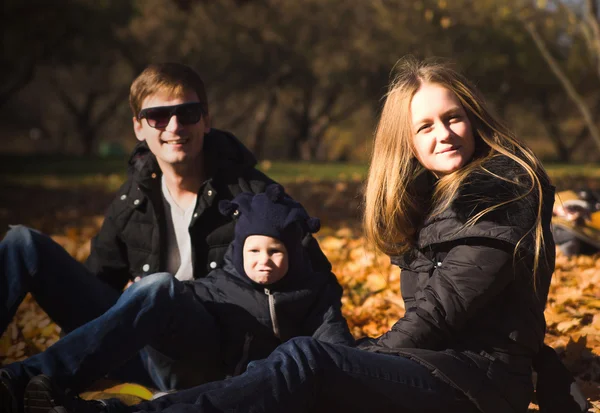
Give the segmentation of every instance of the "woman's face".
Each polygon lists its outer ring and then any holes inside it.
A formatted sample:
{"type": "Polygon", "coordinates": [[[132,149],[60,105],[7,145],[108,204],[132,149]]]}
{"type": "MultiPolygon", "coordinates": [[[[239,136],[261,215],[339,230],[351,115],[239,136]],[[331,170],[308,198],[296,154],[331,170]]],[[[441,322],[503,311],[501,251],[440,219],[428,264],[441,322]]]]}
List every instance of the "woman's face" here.
{"type": "Polygon", "coordinates": [[[413,97],[410,104],[411,114],[413,143],[416,156],[422,166],[439,177],[453,172],[459,169],[469,162],[473,156],[475,144],[471,124],[462,105],[456,95],[450,90],[440,85],[432,83],[423,83],[413,97]]]}

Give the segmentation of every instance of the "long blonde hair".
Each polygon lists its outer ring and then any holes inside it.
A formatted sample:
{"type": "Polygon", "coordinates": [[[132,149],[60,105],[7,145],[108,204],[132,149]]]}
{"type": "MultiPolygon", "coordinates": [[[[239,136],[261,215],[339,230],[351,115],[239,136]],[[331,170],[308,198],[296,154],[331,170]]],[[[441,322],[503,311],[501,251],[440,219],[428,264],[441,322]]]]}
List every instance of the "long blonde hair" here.
{"type": "Polygon", "coordinates": [[[530,186],[525,192],[511,200],[501,202],[485,209],[469,219],[465,225],[473,225],[488,213],[508,203],[518,200],[534,192],[539,200],[535,224],[519,243],[529,234],[533,234],[535,255],[534,264],[534,274],[537,270],[543,245],[542,210],[542,180],[547,179],[546,173],[535,155],[525,146],[498,120],[491,114],[483,99],[469,82],[448,63],[432,59],[421,61],[409,56],[400,60],[396,66],[396,76],[389,88],[376,132],[365,195],[365,210],[363,220],[364,231],[368,241],[383,253],[390,255],[399,255],[415,245],[417,233],[426,215],[430,213],[439,213],[448,207],[469,175],[475,171],[490,174],[502,180],[508,179],[492,173],[481,164],[493,157],[505,155],[521,166],[529,179],[530,186]],[[417,178],[424,170],[414,156],[410,106],[412,98],[423,83],[437,84],[454,92],[464,108],[471,122],[476,149],[472,160],[462,168],[439,179],[431,193],[424,197],[417,178]]]}

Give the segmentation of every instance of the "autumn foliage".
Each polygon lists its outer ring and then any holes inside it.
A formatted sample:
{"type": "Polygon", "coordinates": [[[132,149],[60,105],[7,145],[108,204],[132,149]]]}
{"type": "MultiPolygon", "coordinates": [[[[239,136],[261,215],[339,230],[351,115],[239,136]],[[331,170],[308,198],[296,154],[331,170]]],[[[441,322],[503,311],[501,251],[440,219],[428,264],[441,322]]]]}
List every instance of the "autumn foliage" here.
{"type": "MultiPolygon", "coordinates": [[[[323,250],[333,264],[334,271],[344,288],[343,311],[355,337],[381,335],[405,312],[399,289],[400,271],[390,265],[388,258],[368,248],[361,234],[359,223],[360,203],[358,182],[336,183],[300,182],[286,186],[293,195],[307,206],[311,214],[320,216],[324,227],[317,236],[323,250]]],[[[557,349],[567,367],[576,375],[583,390],[593,403],[596,413],[600,411],[600,256],[579,256],[569,258],[558,253],[546,314],[548,328],[545,342],[557,349]]],[[[42,228],[79,260],[83,260],[89,252],[89,240],[101,225],[103,209],[111,199],[110,194],[99,191],[91,198],[82,194],[55,190],[44,193],[44,208],[30,204],[28,212],[15,209],[15,215],[24,223],[42,228]],[[58,209],[59,204],[70,205],[72,209],[58,209]]],[[[0,360],[2,364],[21,359],[44,349],[59,339],[59,328],[53,323],[29,296],[19,309],[15,320],[0,340],[0,360]]],[[[13,188],[16,200],[26,189],[13,188]]],[[[537,409],[532,403],[531,412],[537,409]]]]}

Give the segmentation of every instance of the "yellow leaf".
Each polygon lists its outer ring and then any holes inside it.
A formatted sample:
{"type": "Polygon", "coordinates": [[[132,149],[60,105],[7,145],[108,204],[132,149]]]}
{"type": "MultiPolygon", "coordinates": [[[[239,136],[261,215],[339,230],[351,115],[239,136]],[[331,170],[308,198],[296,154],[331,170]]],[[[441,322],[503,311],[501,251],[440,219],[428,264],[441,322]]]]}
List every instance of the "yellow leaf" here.
{"type": "Polygon", "coordinates": [[[574,320],[569,320],[558,323],[559,324],[555,327],[558,331],[563,333],[579,325],[580,321],[577,319],[572,319],[574,320]]]}
{"type": "Polygon", "coordinates": [[[452,22],[452,21],[450,17],[444,16],[446,17],[441,18],[440,21],[440,26],[445,29],[449,28],[451,26],[452,22]]]}
{"type": "Polygon", "coordinates": [[[105,390],[105,392],[109,393],[122,394],[127,394],[139,397],[145,400],[150,400],[153,395],[148,389],[140,385],[132,383],[124,383],[126,384],[121,384],[105,390]]]}
{"type": "Polygon", "coordinates": [[[0,337],[0,357],[6,357],[10,348],[12,343],[11,338],[9,334],[5,334],[0,337]]]}
{"type": "Polygon", "coordinates": [[[374,292],[382,290],[386,288],[387,286],[387,281],[382,275],[378,274],[369,274],[367,277],[367,282],[365,283],[365,287],[372,292],[374,292]]]}

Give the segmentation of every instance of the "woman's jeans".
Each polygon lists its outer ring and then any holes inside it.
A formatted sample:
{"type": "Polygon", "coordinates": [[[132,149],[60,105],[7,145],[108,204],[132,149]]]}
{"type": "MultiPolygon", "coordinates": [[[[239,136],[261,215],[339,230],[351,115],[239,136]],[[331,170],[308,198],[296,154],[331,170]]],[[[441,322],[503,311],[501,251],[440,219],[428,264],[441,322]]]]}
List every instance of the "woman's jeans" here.
{"type": "Polygon", "coordinates": [[[4,332],[28,290],[40,305],[67,334],[47,350],[24,361],[3,367],[23,381],[34,375],[43,373],[53,377],[61,387],[80,391],[109,373],[111,378],[136,382],[157,387],[162,390],[188,387],[222,377],[218,344],[218,332],[215,322],[190,289],[167,273],[153,274],[135,283],[121,294],[98,279],[47,236],[23,226],[12,227],[0,245],[0,327],[4,332]]]}
{"type": "Polygon", "coordinates": [[[167,412],[171,413],[204,412],[324,412],[359,412],[434,413],[473,413],[478,411],[461,393],[431,375],[428,370],[416,362],[402,357],[367,352],[362,350],[320,342],[308,337],[299,337],[291,340],[277,348],[267,359],[250,363],[246,372],[242,375],[222,381],[210,383],[190,389],[164,396],[158,399],[129,408],[111,399],[108,412],[167,412]]]}

